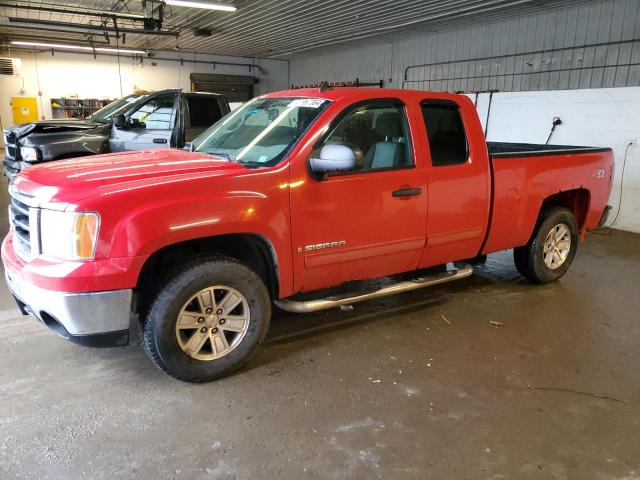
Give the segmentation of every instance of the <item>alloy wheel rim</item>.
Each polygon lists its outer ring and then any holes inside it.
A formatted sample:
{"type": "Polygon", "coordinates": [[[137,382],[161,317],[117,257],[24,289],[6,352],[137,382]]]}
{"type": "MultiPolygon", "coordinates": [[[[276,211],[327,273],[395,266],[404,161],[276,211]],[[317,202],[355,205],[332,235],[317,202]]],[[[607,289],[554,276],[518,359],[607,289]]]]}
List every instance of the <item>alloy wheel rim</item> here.
{"type": "Polygon", "coordinates": [[[560,223],[553,227],[549,232],[545,240],[543,250],[543,259],[547,268],[554,270],[563,265],[568,258],[571,247],[571,233],[569,228],[565,223],[560,223]]]}
{"type": "Polygon", "coordinates": [[[179,346],[185,354],[194,359],[204,361],[216,360],[227,355],[237,347],[242,341],[247,332],[250,320],[250,312],[247,300],[241,293],[232,287],[221,285],[215,285],[201,290],[191,297],[184,305],[180,311],[175,326],[176,337],[179,346]]]}

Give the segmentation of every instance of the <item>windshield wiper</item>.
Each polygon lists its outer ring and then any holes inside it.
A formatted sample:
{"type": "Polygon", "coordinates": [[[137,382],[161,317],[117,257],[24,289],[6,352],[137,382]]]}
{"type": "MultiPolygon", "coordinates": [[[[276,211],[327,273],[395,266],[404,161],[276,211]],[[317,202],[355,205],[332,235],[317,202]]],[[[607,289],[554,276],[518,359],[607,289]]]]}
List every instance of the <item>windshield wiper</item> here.
{"type": "Polygon", "coordinates": [[[226,159],[232,162],[237,163],[237,159],[234,155],[227,152],[222,152],[211,150],[206,150],[205,152],[206,154],[218,156],[226,159]]]}
{"type": "Polygon", "coordinates": [[[250,161],[241,160],[236,162],[248,168],[257,168],[264,167],[266,163],[262,162],[250,161]]]}

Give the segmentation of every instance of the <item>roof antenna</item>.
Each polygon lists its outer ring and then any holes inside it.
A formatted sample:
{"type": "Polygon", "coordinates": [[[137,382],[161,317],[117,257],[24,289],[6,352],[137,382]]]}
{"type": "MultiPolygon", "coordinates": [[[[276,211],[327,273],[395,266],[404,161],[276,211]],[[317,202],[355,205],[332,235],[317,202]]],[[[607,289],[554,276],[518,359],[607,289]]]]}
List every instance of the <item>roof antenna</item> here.
{"type": "Polygon", "coordinates": [[[325,80],[321,82],[319,88],[320,92],[323,92],[330,89],[331,87],[328,81],[325,80]]]}

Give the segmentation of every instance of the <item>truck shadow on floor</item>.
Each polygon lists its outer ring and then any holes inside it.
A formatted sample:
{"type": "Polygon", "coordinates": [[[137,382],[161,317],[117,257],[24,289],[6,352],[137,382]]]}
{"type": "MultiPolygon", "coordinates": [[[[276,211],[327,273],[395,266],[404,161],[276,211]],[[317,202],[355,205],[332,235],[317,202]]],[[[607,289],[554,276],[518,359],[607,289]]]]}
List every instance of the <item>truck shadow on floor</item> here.
{"type": "Polygon", "coordinates": [[[502,257],[495,260],[490,259],[486,265],[477,267],[474,275],[466,279],[435,287],[431,287],[356,304],[349,310],[332,309],[308,314],[293,314],[274,308],[271,326],[265,344],[270,345],[284,344],[339,330],[387,319],[391,316],[416,313],[444,304],[460,293],[479,291],[501,293],[519,291],[524,291],[531,286],[527,281],[520,277],[513,266],[502,257]]]}
{"type": "Polygon", "coordinates": [[[322,343],[321,338],[334,333],[373,324],[394,317],[423,313],[426,319],[437,316],[442,306],[454,301],[461,295],[476,293],[500,296],[506,294],[525,292],[534,286],[519,276],[512,265],[501,260],[494,264],[490,262],[485,266],[479,267],[473,276],[456,282],[368,301],[354,305],[352,310],[331,309],[310,314],[293,314],[275,309],[268,335],[259,352],[250,362],[246,369],[263,367],[311,347],[315,348],[322,343]]]}

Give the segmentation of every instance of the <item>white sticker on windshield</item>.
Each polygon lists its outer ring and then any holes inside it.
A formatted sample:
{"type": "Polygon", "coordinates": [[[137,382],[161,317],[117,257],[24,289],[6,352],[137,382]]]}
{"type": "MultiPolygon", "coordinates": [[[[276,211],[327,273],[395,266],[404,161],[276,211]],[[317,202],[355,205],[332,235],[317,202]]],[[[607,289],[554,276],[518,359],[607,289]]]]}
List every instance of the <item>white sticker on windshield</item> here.
{"type": "Polygon", "coordinates": [[[290,107],[301,107],[314,108],[318,108],[323,105],[326,101],[325,99],[311,98],[304,98],[302,99],[297,99],[291,102],[290,107]]]}

